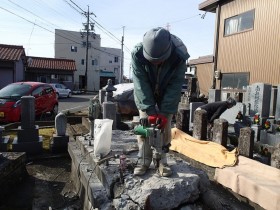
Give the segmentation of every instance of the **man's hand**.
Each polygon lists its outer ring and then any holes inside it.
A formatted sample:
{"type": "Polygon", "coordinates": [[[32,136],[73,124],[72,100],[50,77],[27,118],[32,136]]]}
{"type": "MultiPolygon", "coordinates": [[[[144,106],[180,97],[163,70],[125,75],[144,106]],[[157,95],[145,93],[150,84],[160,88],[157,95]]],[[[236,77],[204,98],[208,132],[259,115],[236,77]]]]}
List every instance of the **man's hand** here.
{"type": "Polygon", "coordinates": [[[148,120],[150,124],[153,124],[158,125],[156,126],[160,129],[166,128],[165,127],[168,121],[166,117],[165,116],[161,114],[156,114],[158,115],[152,115],[148,116],[148,120]]]}

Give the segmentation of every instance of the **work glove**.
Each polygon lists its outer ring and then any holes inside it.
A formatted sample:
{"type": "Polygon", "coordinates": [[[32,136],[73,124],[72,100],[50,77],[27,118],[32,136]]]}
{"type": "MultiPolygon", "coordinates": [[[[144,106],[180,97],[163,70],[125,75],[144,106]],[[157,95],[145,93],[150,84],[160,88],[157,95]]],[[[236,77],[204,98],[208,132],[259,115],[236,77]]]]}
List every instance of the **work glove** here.
{"type": "Polygon", "coordinates": [[[164,115],[160,114],[154,114],[156,115],[152,115],[148,116],[148,120],[150,124],[154,124],[155,125],[160,129],[164,129],[168,121],[166,117],[164,115]]]}

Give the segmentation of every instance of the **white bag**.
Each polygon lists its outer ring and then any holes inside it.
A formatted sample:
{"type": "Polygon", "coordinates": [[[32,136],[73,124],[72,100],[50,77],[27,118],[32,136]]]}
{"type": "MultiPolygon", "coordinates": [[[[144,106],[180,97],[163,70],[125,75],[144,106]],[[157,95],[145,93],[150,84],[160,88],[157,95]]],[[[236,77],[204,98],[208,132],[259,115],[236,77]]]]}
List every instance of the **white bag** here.
{"type": "Polygon", "coordinates": [[[97,156],[101,155],[103,157],[109,154],[111,146],[112,130],[112,128],[113,120],[109,119],[95,119],[94,122],[94,155],[97,156]]]}

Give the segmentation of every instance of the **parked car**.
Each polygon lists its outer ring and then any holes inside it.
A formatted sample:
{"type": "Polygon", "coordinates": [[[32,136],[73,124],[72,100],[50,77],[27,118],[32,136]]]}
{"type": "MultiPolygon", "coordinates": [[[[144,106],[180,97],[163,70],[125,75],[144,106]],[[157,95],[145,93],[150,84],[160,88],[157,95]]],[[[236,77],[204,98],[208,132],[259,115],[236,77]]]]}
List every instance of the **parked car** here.
{"type": "Polygon", "coordinates": [[[51,112],[55,116],[58,112],[58,102],[55,91],[51,85],[45,83],[35,82],[19,82],[15,83],[12,83],[8,85],[0,90],[0,122],[17,122],[21,120],[21,96],[35,96],[35,116],[39,116],[44,113],[51,112]]]}
{"type": "Polygon", "coordinates": [[[59,83],[51,83],[50,85],[55,89],[57,96],[57,98],[64,97],[72,97],[72,91],[64,85],[59,83]]]}

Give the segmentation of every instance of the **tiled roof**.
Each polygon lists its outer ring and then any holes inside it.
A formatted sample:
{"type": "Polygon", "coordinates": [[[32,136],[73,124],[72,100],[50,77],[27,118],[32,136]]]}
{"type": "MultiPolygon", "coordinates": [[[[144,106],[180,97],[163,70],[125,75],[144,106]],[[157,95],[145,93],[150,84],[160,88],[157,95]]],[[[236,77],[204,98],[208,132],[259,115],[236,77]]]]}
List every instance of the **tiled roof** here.
{"type": "Polygon", "coordinates": [[[27,69],[34,69],[51,70],[62,70],[71,71],[75,71],[77,70],[76,68],[75,61],[70,59],[64,59],[48,58],[36,57],[28,56],[27,59],[27,69]]]}
{"type": "Polygon", "coordinates": [[[20,60],[21,56],[25,56],[25,52],[23,46],[9,45],[0,44],[0,60],[12,61],[16,61],[20,60]]]}
{"type": "Polygon", "coordinates": [[[208,55],[206,56],[202,56],[196,59],[193,59],[189,60],[189,65],[203,64],[208,63],[213,63],[214,61],[214,56],[212,55],[208,55]]]}

